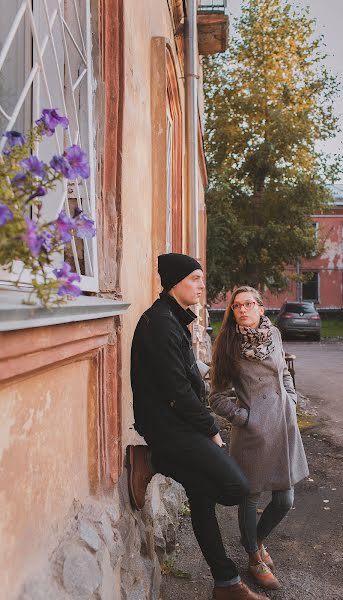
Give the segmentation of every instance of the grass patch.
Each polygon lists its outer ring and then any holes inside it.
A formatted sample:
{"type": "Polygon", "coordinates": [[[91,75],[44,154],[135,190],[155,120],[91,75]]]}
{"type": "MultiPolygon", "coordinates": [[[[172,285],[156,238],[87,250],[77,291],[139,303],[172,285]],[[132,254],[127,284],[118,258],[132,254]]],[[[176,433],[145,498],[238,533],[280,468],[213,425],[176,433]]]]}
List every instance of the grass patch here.
{"type": "Polygon", "coordinates": [[[175,560],[173,559],[167,559],[163,564],[161,568],[161,570],[162,574],[167,575],[173,576],[179,578],[191,579],[191,575],[189,572],[183,571],[177,568],[175,564],[175,560]]]}
{"type": "Polygon", "coordinates": [[[188,502],[184,502],[181,507],[179,511],[179,514],[182,516],[187,517],[191,515],[191,513],[188,502]]]}
{"type": "Polygon", "coordinates": [[[218,334],[219,330],[221,326],[222,321],[213,321],[215,322],[211,322],[212,332],[213,340],[218,334]]]}
{"type": "Polygon", "coordinates": [[[314,426],[316,424],[316,420],[314,416],[308,414],[297,407],[297,420],[300,431],[303,431],[309,428],[314,426]]]}
{"type": "Polygon", "coordinates": [[[321,324],[321,337],[325,338],[336,337],[343,337],[343,319],[322,319],[321,324]]]}

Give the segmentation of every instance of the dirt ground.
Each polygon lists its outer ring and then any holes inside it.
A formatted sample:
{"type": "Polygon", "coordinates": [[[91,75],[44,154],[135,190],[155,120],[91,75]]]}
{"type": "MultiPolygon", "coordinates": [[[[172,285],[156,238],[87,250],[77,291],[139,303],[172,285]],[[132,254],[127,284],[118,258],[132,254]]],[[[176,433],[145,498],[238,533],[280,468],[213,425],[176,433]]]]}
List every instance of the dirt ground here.
{"type": "MultiPolygon", "coordinates": [[[[303,364],[308,363],[308,368],[302,367],[307,374],[300,377],[300,358],[298,362],[298,392],[306,391],[305,405],[318,407],[311,412],[317,415],[317,423],[302,432],[303,440],[310,468],[310,477],[297,485],[294,508],[269,538],[268,547],[276,566],[276,573],[282,585],[282,590],[265,592],[254,585],[247,572],[247,561],[245,553],[239,542],[236,507],[229,508],[218,506],[217,511],[223,537],[229,556],[236,562],[243,580],[253,589],[274,600],[343,600],[343,448],[339,431],[335,431],[334,418],[329,419],[330,409],[325,408],[325,416],[320,407],[323,399],[320,393],[321,382],[311,388],[311,376],[319,382],[321,377],[320,367],[324,372],[329,350],[325,344],[323,362],[323,352],[319,352],[319,345],[305,353],[298,344],[295,354],[302,355],[303,364]]],[[[189,516],[181,516],[176,552],[166,566],[168,573],[163,576],[161,600],[209,600],[212,596],[212,581],[209,570],[200,552],[192,530],[189,516]]],[[[326,396],[327,403],[332,396],[333,405],[339,406],[340,418],[343,419],[342,368],[340,360],[340,367],[336,374],[336,384],[326,396]],[[337,405],[336,391],[342,403],[337,405]]],[[[267,494],[261,503],[261,509],[268,501],[267,494]]],[[[340,348],[342,357],[343,341],[332,352],[340,348]]],[[[223,438],[229,434],[224,429],[223,438]]]]}
{"type": "MultiPolygon", "coordinates": [[[[265,593],[268,597],[277,600],[343,600],[343,449],[322,438],[319,432],[314,429],[303,434],[304,443],[310,466],[310,477],[296,486],[295,507],[270,537],[268,548],[276,565],[277,575],[282,585],[282,590],[265,593]]],[[[177,550],[171,563],[170,574],[164,576],[161,596],[162,600],[207,600],[211,598],[212,581],[209,570],[200,552],[193,534],[189,516],[183,516],[180,521],[177,550]],[[177,568],[191,578],[173,576],[177,568]]],[[[247,562],[245,554],[239,543],[239,533],[237,523],[237,509],[218,506],[217,511],[223,536],[229,555],[236,563],[243,579],[253,590],[258,591],[247,574],[247,562]]]]}

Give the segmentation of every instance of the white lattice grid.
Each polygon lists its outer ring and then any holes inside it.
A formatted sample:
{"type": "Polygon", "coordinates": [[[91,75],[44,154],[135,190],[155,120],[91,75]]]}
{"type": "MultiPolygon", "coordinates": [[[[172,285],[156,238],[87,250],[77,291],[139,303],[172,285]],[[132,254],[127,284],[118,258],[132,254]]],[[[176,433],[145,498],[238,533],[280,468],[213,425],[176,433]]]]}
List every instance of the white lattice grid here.
{"type": "Polygon", "coordinates": [[[198,11],[203,12],[226,12],[227,6],[227,0],[199,0],[198,5],[198,11]]]}
{"type": "MultiPolygon", "coordinates": [[[[0,24],[0,131],[13,130],[26,131],[40,115],[43,108],[56,107],[69,118],[69,128],[64,131],[59,125],[54,136],[44,139],[38,150],[41,159],[49,161],[52,156],[72,144],[78,144],[88,153],[91,174],[88,180],[62,184],[44,199],[44,217],[48,220],[55,218],[63,206],[69,216],[77,205],[84,213],[95,220],[94,145],[92,130],[92,100],[93,96],[92,81],[90,0],[0,0],[1,17],[0,24]]],[[[85,290],[94,291],[98,289],[96,242],[94,238],[90,240],[72,240],[71,247],[66,250],[66,257],[81,276],[81,287],[85,290]]],[[[5,139],[0,140],[0,148],[4,147],[5,139]]],[[[57,257],[56,264],[61,263],[61,257],[57,257]]]]}

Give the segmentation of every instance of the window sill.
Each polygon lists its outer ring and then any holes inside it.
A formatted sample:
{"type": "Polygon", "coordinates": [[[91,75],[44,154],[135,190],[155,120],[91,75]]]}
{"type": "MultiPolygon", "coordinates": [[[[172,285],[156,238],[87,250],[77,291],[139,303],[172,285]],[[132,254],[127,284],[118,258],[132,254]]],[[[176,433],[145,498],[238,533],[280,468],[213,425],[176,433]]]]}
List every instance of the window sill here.
{"type": "Polygon", "coordinates": [[[49,310],[39,306],[29,306],[22,303],[22,299],[27,298],[27,292],[24,294],[19,291],[4,291],[0,292],[0,332],[27,329],[90,320],[116,316],[126,313],[130,305],[129,303],[122,301],[96,297],[82,296],[77,299],[59,307],[55,307],[49,310]]]}

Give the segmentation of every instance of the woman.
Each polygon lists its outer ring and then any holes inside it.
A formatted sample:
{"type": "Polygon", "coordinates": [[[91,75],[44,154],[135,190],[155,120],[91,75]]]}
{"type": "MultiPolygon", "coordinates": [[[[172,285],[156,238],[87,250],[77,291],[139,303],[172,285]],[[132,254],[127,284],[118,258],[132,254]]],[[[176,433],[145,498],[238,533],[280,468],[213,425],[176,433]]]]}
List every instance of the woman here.
{"type": "Polygon", "coordinates": [[[249,556],[249,570],[256,582],[268,589],[277,589],[281,586],[273,573],[274,567],[273,562],[263,543],[265,539],[292,507],[294,495],[293,485],[308,475],[308,468],[296,417],[296,405],[297,399],[292,380],[285,361],[280,332],[264,314],[263,302],[258,291],[248,285],[235,289],[226,311],[221,329],[214,345],[212,377],[212,391],[210,397],[210,404],[214,412],[230,421],[233,425],[231,434],[230,453],[236,460],[250,483],[250,494],[239,508],[239,523],[242,542],[249,556]],[[272,498],[256,526],[256,509],[260,494],[265,491],[272,491],[272,498]],[[233,384],[237,397],[237,403],[229,398],[229,391],[233,384]]]}

